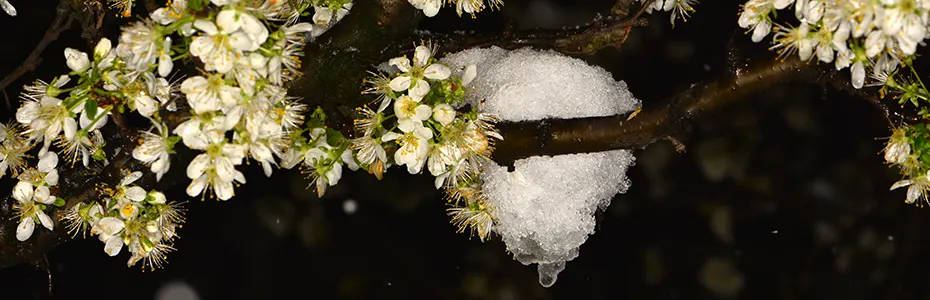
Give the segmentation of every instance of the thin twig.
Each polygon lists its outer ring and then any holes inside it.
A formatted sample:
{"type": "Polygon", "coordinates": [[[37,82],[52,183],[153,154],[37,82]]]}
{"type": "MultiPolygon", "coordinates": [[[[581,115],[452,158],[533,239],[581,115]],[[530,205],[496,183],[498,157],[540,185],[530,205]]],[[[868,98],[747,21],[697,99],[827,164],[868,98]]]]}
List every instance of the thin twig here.
{"type": "Polygon", "coordinates": [[[496,46],[506,49],[515,49],[529,46],[546,49],[553,49],[566,54],[593,54],[602,49],[608,47],[620,48],[625,41],[632,27],[649,25],[647,20],[642,17],[646,10],[653,0],[646,0],[633,15],[628,18],[621,18],[617,16],[610,16],[603,20],[598,20],[577,29],[561,30],[534,30],[512,33],[507,33],[496,36],[438,36],[442,52],[454,52],[459,50],[480,47],[496,46]]]}
{"type": "Polygon", "coordinates": [[[56,16],[49,27],[46,31],[42,39],[20,66],[1,80],[0,81],[0,90],[4,90],[12,83],[23,75],[34,70],[40,63],[42,59],[40,56],[48,45],[57,39],[61,32],[71,27],[72,22],[74,17],[71,11],[70,5],[67,0],[61,0],[56,9],[56,16]]]}

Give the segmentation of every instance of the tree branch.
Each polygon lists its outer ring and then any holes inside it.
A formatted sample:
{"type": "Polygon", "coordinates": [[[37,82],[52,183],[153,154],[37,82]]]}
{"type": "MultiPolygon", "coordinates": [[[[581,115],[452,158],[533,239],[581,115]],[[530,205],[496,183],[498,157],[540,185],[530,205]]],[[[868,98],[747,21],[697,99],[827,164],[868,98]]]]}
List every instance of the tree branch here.
{"type": "MultiPolygon", "coordinates": [[[[498,143],[493,159],[505,165],[519,158],[537,155],[551,155],[609,150],[642,148],[658,140],[686,132],[694,120],[751,94],[790,80],[800,80],[834,85],[841,89],[847,85],[836,73],[809,67],[798,61],[779,62],[768,61],[746,69],[737,69],[732,77],[693,87],[668,101],[667,105],[651,107],[629,120],[624,116],[554,120],[498,124],[505,139],[498,143]]],[[[303,76],[291,83],[289,89],[290,95],[301,96],[310,107],[321,106],[332,115],[330,125],[338,129],[351,130],[352,109],[369,101],[359,93],[368,70],[396,54],[388,49],[397,42],[410,36],[422,16],[404,0],[359,0],[349,15],[331,30],[307,46],[302,66],[303,76]]],[[[144,166],[131,158],[130,152],[137,139],[137,132],[126,126],[108,126],[107,153],[112,154],[109,164],[103,167],[66,169],[61,172],[61,181],[55,194],[67,199],[66,206],[55,210],[51,216],[56,220],[55,232],[37,230],[32,238],[22,243],[15,239],[16,224],[11,217],[0,221],[0,269],[20,263],[39,265],[48,251],[65,240],[65,230],[58,220],[62,214],[75,204],[94,200],[101,196],[94,187],[100,183],[117,184],[127,170],[143,170],[144,166]]],[[[642,8],[628,20],[610,19],[605,23],[596,23],[578,31],[531,33],[488,39],[485,43],[513,47],[534,46],[559,49],[565,52],[584,53],[605,46],[620,46],[632,26],[642,24],[642,8]]],[[[0,201],[0,215],[13,216],[12,201],[0,201]]],[[[164,116],[172,128],[184,118],[183,112],[164,116]]],[[[887,115],[895,115],[880,99],[867,97],[887,115]]],[[[184,176],[169,174],[161,186],[169,185],[172,177],[185,180],[184,176]]],[[[143,178],[143,185],[151,185],[151,172],[143,178]]],[[[171,172],[182,173],[183,167],[174,167],[171,172]]],[[[845,89],[852,93],[868,95],[862,91],[845,89]]],[[[467,44],[446,44],[453,49],[467,44]]]]}
{"type": "Polygon", "coordinates": [[[630,119],[624,115],[570,119],[551,119],[514,123],[504,123],[497,125],[505,139],[497,143],[492,159],[503,165],[511,165],[515,160],[532,156],[547,156],[564,154],[593,152],[620,149],[641,149],[659,140],[679,135],[688,131],[692,122],[734,102],[746,99],[753,94],[787,82],[805,82],[830,86],[871,103],[885,116],[907,122],[918,121],[914,114],[905,112],[882,100],[874,89],[856,89],[851,86],[847,77],[839,75],[835,70],[807,64],[796,59],[784,61],[770,59],[743,69],[735,69],[732,77],[694,86],[672,98],[664,105],[645,109],[630,119]]]}
{"type": "MultiPolygon", "coordinates": [[[[592,55],[603,48],[612,47],[619,49],[626,40],[632,28],[636,26],[648,26],[648,21],[642,16],[652,0],[648,0],[631,16],[625,18],[621,15],[612,15],[602,20],[596,20],[590,24],[575,29],[561,30],[533,30],[514,33],[509,32],[496,36],[439,36],[441,49],[444,52],[452,52],[465,49],[480,47],[496,46],[506,49],[515,49],[525,47],[552,49],[567,54],[577,54],[592,55]]],[[[623,4],[618,2],[618,8],[623,4]]]]}
{"type": "Polygon", "coordinates": [[[4,90],[12,83],[23,75],[34,70],[41,62],[41,55],[49,44],[57,39],[61,32],[70,28],[74,17],[70,5],[69,0],[61,0],[56,8],[56,16],[47,29],[43,37],[19,67],[3,78],[0,82],[0,90],[4,90]]]}

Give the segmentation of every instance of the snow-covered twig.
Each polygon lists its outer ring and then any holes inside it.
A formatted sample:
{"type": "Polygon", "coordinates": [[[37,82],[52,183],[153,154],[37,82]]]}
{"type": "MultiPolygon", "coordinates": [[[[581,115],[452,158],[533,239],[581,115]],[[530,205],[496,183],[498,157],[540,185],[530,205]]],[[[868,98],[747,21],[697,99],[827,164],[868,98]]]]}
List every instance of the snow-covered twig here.
{"type": "Polygon", "coordinates": [[[617,149],[640,149],[660,140],[681,135],[689,130],[692,123],[733,102],[748,100],[751,95],[787,82],[805,82],[832,87],[869,102],[888,118],[908,122],[917,120],[915,116],[904,111],[877,96],[878,92],[851,88],[847,77],[839,76],[836,70],[806,64],[796,59],[785,61],[770,59],[749,64],[748,68],[733,70],[731,77],[696,85],[680,93],[662,105],[645,105],[645,109],[634,116],[625,115],[571,119],[550,119],[537,121],[513,123],[502,123],[497,126],[505,139],[497,143],[492,159],[501,164],[511,165],[515,160],[532,156],[593,152],[617,149]]]}

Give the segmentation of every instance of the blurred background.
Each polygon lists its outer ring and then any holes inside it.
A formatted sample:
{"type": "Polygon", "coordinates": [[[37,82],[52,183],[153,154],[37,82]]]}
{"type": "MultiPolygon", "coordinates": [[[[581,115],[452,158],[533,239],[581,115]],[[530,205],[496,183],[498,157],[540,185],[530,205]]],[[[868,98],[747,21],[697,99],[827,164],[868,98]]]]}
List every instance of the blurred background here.
{"type": "MultiPolygon", "coordinates": [[[[691,133],[680,138],[688,152],[676,153],[672,145],[664,141],[634,152],[638,163],[628,173],[633,184],[628,193],[616,196],[608,210],[598,215],[598,229],[581,248],[579,257],[569,263],[553,287],[546,289],[538,285],[536,268],[514,262],[498,238],[484,243],[457,232],[445,214],[446,204],[428,176],[413,176],[392,168],[381,182],[368,174],[347,172],[339,185],[330,189],[322,200],[315,197],[299,171],[276,170],[272,179],[265,178],[257,165],[244,166],[249,182],[228,202],[189,200],[187,218],[165,268],[152,272],[126,267],[127,251],[114,258],[107,257],[97,239],[78,239],[56,248],[48,254],[49,271],[24,265],[0,270],[2,299],[78,298],[85,299],[268,299],[277,297],[335,299],[409,298],[452,299],[926,299],[927,248],[928,211],[904,204],[905,192],[887,190],[900,177],[882,161],[881,152],[890,122],[866,102],[818,85],[790,84],[769,89],[696,122],[691,133]]],[[[693,84],[724,76],[728,43],[738,46],[746,57],[769,57],[765,44],[753,45],[736,25],[739,1],[707,0],[694,6],[698,10],[688,21],[670,25],[668,12],[654,13],[649,27],[635,28],[621,50],[607,49],[584,60],[607,69],[626,82],[647,110],[693,84]]],[[[610,10],[614,1],[508,0],[502,11],[480,13],[477,19],[460,18],[448,7],[421,28],[439,33],[470,29],[477,33],[498,32],[509,23],[521,28],[560,28],[585,23],[610,10]]],[[[32,50],[54,16],[55,0],[11,0],[21,14],[14,18],[0,15],[0,74],[9,74],[32,50]]],[[[0,121],[13,116],[21,86],[37,78],[47,80],[65,70],[63,47],[91,51],[76,26],[47,48],[41,65],[5,90],[0,121]]],[[[167,192],[173,200],[188,199],[181,188],[167,192]]],[[[8,191],[13,182],[3,179],[0,188],[8,191]]],[[[115,41],[116,30],[107,33],[115,41]]]]}

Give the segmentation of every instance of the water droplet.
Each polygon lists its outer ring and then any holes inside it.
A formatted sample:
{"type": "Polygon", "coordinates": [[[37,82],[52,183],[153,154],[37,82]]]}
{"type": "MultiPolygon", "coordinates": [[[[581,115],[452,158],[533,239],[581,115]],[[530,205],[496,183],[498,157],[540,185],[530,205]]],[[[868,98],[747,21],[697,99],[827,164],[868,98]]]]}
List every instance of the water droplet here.
{"type": "Polygon", "coordinates": [[[539,282],[542,286],[547,288],[552,286],[557,280],[558,275],[565,267],[565,262],[547,263],[540,263],[538,266],[539,282]]]}

